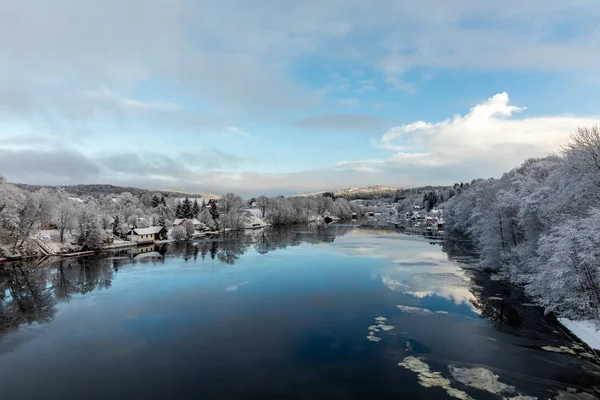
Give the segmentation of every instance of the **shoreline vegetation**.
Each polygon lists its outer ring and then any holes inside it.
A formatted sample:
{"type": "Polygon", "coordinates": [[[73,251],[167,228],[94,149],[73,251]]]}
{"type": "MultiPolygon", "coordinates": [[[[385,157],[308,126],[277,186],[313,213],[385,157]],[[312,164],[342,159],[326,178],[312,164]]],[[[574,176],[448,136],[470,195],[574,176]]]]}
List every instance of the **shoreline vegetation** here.
{"type": "Polygon", "coordinates": [[[474,181],[443,205],[446,232],[466,235],[473,241],[480,257],[479,267],[522,287],[546,312],[555,314],[568,329],[597,350],[600,345],[600,129],[596,126],[589,128],[580,128],[571,135],[571,140],[556,154],[527,160],[498,179],[483,179],[474,181]]]}
{"type": "MultiPolygon", "coordinates": [[[[363,212],[359,206],[331,193],[302,197],[262,197],[245,199],[233,193],[217,196],[191,198],[171,193],[145,191],[137,196],[128,191],[117,193],[104,193],[78,196],[62,188],[34,187],[36,191],[25,190],[14,184],[5,182],[0,176],[0,261],[20,260],[53,255],[67,255],[88,251],[97,251],[132,246],[142,243],[159,243],[218,235],[228,232],[262,228],[267,226],[309,223],[328,223],[342,219],[348,220],[359,217],[363,212]],[[139,232],[149,233],[147,227],[158,233],[138,236],[139,232]]],[[[95,186],[88,185],[92,193],[95,186]]]]}

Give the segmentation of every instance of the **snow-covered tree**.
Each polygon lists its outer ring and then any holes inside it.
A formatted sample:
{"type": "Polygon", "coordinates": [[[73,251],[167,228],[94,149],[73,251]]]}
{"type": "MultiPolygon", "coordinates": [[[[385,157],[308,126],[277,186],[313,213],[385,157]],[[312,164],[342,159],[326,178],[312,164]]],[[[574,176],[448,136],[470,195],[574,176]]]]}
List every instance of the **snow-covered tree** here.
{"type": "Polygon", "coordinates": [[[77,215],[77,211],[73,202],[68,199],[63,199],[56,208],[55,213],[55,223],[58,230],[60,243],[64,243],[64,236],[66,231],[72,229],[74,226],[75,220],[77,215]]]}
{"type": "Polygon", "coordinates": [[[186,238],[191,239],[193,236],[195,232],[195,228],[193,223],[190,219],[186,219],[183,224],[183,228],[185,229],[185,234],[186,238]]]}
{"type": "Polygon", "coordinates": [[[233,193],[227,193],[219,200],[218,205],[220,212],[224,214],[228,214],[232,210],[238,210],[243,208],[244,206],[243,200],[240,196],[233,193]]]}
{"type": "Polygon", "coordinates": [[[97,210],[91,209],[81,206],[77,218],[77,222],[79,238],[79,242],[83,247],[85,249],[98,249],[102,247],[104,236],[104,232],[102,229],[97,210]]]}
{"type": "Polygon", "coordinates": [[[262,218],[265,218],[269,204],[269,199],[265,196],[260,196],[256,201],[256,207],[260,208],[262,218]]]}
{"type": "Polygon", "coordinates": [[[192,205],[191,212],[191,218],[197,218],[200,212],[200,206],[196,199],[195,199],[192,205]]]}
{"type": "Polygon", "coordinates": [[[172,239],[177,240],[182,240],[186,239],[187,235],[186,229],[182,226],[175,226],[171,231],[171,235],[172,239]]]}
{"type": "Polygon", "coordinates": [[[204,207],[206,208],[203,208],[198,217],[199,221],[207,227],[211,229],[215,229],[215,224],[213,219],[208,208],[204,207]]]}

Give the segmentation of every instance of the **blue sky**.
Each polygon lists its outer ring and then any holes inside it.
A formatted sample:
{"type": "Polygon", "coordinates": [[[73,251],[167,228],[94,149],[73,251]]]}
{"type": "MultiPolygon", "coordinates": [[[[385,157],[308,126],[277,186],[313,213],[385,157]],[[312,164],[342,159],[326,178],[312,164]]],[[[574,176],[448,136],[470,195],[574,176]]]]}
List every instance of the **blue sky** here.
{"type": "Polygon", "coordinates": [[[431,0],[419,2],[341,0],[290,2],[270,0],[251,2],[232,0],[217,2],[184,0],[128,1],[25,0],[17,2],[0,1],[0,171],[9,181],[43,184],[108,183],[146,188],[255,194],[284,194],[379,184],[402,187],[450,183],[501,174],[527,158],[556,151],[575,128],[600,123],[600,2],[584,0],[547,2],[542,0],[493,2],[465,0],[450,3],[431,0]]]}

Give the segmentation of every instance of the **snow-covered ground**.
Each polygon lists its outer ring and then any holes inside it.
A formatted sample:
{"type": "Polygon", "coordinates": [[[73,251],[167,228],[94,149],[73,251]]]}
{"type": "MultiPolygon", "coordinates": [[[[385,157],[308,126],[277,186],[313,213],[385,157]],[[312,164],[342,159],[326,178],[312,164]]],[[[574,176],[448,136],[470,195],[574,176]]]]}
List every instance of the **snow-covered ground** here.
{"type": "Polygon", "coordinates": [[[574,321],[564,318],[559,318],[560,323],[561,323],[581,340],[593,349],[600,350],[600,330],[598,330],[596,322],[591,320],[586,320],[574,321]]]}
{"type": "Polygon", "coordinates": [[[70,244],[76,241],[76,236],[68,231],[64,232],[64,242],[60,244],[59,231],[55,229],[48,230],[41,230],[34,233],[31,237],[35,240],[39,241],[44,248],[48,250],[54,254],[58,254],[64,252],[69,252],[73,250],[73,246],[74,245],[70,244]]]}
{"type": "Polygon", "coordinates": [[[247,209],[248,213],[248,220],[245,227],[250,228],[265,227],[269,224],[261,218],[261,211],[258,209],[252,208],[254,209],[247,209]]]}

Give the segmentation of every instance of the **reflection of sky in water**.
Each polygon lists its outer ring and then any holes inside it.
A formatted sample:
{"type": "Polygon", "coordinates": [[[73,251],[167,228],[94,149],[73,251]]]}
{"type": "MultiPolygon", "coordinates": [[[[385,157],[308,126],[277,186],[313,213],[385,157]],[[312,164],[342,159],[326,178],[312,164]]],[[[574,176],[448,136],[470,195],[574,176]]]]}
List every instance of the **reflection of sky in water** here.
{"type": "Polygon", "coordinates": [[[442,253],[438,245],[432,245],[424,239],[398,235],[381,235],[373,236],[357,230],[338,239],[333,245],[334,250],[346,256],[359,256],[373,258],[389,262],[389,266],[374,271],[374,277],[379,280],[391,290],[407,295],[406,304],[415,305],[419,304],[425,308],[431,308],[471,316],[476,316],[476,308],[470,303],[474,298],[470,290],[470,280],[458,265],[448,260],[446,254],[442,253]]]}

